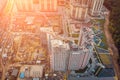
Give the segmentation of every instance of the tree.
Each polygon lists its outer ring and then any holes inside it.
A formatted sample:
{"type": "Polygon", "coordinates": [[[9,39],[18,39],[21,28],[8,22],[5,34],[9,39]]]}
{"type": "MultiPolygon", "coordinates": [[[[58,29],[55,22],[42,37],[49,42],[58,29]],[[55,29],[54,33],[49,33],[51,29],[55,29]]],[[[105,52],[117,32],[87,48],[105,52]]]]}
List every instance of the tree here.
{"type": "Polygon", "coordinates": [[[118,48],[119,54],[120,56],[120,8],[119,10],[120,6],[120,0],[105,0],[105,3],[104,3],[106,7],[110,10],[111,14],[110,12],[110,24],[109,28],[111,33],[112,33],[113,39],[115,43],[115,44],[118,48]]]}

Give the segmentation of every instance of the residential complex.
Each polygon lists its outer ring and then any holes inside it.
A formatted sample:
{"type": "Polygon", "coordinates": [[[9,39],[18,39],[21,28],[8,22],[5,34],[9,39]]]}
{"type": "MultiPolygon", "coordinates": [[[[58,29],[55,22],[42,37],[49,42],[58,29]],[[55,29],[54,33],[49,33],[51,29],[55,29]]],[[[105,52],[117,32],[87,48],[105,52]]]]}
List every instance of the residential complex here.
{"type": "MultiPolygon", "coordinates": [[[[0,37],[1,37],[0,41],[1,67],[3,70],[3,74],[7,73],[7,75],[2,77],[2,79],[13,80],[40,80],[117,80],[116,71],[115,73],[111,55],[108,48],[105,35],[103,30],[106,19],[109,14],[109,12],[103,4],[105,0],[28,0],[6,0],[6,5],[4,9],[3,7],[2,15],[0,23],[1,27],[0,37]],[[14,74],[11,77],[11,72],[14,74]],[[8,21],[8,24],[4,23],[8,21]],[[14,69],[18,69],[15,72],[14,69]],[[10,42],[10,44],[7,43],[10,42]]],[[[0,10],[2,10],[1,6],[0,10]]]]}
{"type": "Polygon", "coordinates": [[[101,12],[103,6],[104,0],[91,0],[92,2],[91,3],[90,10],[90,14],[93,16],[98,16],[102,13],[101,12]]]}

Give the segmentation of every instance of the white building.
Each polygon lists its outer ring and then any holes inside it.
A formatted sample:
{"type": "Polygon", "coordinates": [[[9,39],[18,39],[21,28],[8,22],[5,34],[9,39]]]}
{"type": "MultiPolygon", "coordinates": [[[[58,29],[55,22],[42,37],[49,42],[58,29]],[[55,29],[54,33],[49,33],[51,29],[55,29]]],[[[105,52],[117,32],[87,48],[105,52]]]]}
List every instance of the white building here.
{"type": "MultiPolygon", "coordinates": [[[[83,27],[79,28],[81,29],[79,33],[81,34],[79,35],[81,36],[77,37],[79,43],[77,44],[73,43],[69,43],[69,46],[67,42],[66,44],[64,41],[57,39],[57,36],[56,39],[54,35],[54,37],[48,34],[49,50],[50,48],[49,52],[51,53],[50,61],[52,70],[55,71],[60,71],[73,70],[84,69],[87,65],[91,57],[92,51],[92,46],[91,48],[92,44],[91,46],[92,42],[92,38],[91,36],[92,34],[91,30],[86,23],[86,25],[85,25],[84,23],[84,26],[86,26],[88,27],[83,27]]],[[[74,41],[74,38],[73,39],[74,41]]]]}
{"type": "Polygon", "coordinates": [[[69,64],[68,67],[69,70],[73,70],[84,69],[87,65],[88,64],[90,59],[93,52],[93,44],[92,46],[93,42],[93,35],[92,37],[93,32],[91,28],[89,27],[82,27],[85,26],[89,26],[87,25],[83,25],[80,29],[80,34],[78,42],[79,40],[78,45],[79,43],[78,48],[77,50],[74,46],[76,45],[72,44],[70,46],[71,50],[70,48],[69,64]]]}
{"type": "Polygon", "coordinates": [[[39,0],[39,7],[40,11],[48,11],[46,12],[51,11],[57,11],[57,8],[58,4],[57,6],[58,0],[39,0]]]}
{"type": "Polygon", "coordinates": [[[51,46],[51,48],[50,53],[51,51],[50,58],[50,63],[52,71],[66,71],[67,70],[67,66],[68,62],[67,63],[69,53],[68,52],[69,48],[68,44],[63,42],[60,40],[50,40],[51,46]]]}

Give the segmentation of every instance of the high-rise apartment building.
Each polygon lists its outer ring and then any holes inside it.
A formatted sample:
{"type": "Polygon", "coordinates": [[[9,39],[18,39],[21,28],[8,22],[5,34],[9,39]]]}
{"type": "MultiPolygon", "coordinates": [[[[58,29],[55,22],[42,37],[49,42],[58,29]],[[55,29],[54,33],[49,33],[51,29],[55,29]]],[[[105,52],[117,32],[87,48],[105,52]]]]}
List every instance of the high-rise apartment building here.
{"type": "Polygon", "coordinates": [[[60,47],[56,47],[52,48],[54,49],[52,53],[52,57],[51,58],[53,62],[52,63],[51,67],[53,71],[66,71],[67,69],[68,61],[67,63],[68,59],[68,56],[69,54],[67,50],[61,46],[60,47]]]}
{"type": "Polygon", "coordinates": [[[71,18],[77,20],[85,20],[87,16],[88,8],[86,7],[82,7],[78,5],[71,5],[71,11],[70,15],[71,13],[71,18]]]}
{"type": "Polygon", "coordinates": [[[87,65],[91,56],[91,54],[87,52],[83,52],[83,50],[78,50],[80,51],[71,51],[70,57],[69,60],[69,64],[68,69],[71,70],[75,70],[84,69],[87,65]]]}
{"type": "Polygon", "coordinates": [[[90,12],[90,15],[95,16],[99,16],[102,8],[103,6],[104,0],[92,0],[92,3],[91,1],[89,12],[90,10],[89,14],[90,12]]]}
{"type": "Polygon", "coordinates": [[[71,44],[70,45],[71,50],[70,48],[69,60],[67,61],[69,61],[68,68],[68,70],[73,70],[84,69],[87,65],[88,64],[91,57],[92,51],[91,52],[92,48],[90,46],[92,46],[87,44],[90,42],[86,43],[85,42],[84,40],[82,43],[84,42],[84,45],[80,46],[76,45],[75,43],[71,44]],[[89,46],[88,48],[85,46],[89,46]]]}
{"type": "Polygon", "coordinates": [[[62,71],[71,70],[75,70],[84,69],[87,65],[91,57],[92,52],[91,51],[90,49],[86,49],[85,47],[80,47],[74,43],[73,42],[69,42],[69,46],[68,43],[64,43],[64,42],[60,40],[55,40],[54,38],[54,41],[51,37],[50,44],[49,43],[50,47],[50,53],[51,51],[50,57],[50,61],[51,69],[54,71],[62,71]]]}
{"type": "Polygon", "coordinates": [[[58,5],[57,6],[58,2],[57,0],[28,0],[30,1],[26,0],[21,1],[23,0],[15,0],[15,4],[16,4],[18,10],[21,11],[39,11],[46,12],[57,11],[57,7],[58,5]]]}
{"type": "Polygon", "coordinates": [[[57,5],[58,7],[57,3],[58,5],[58,0],[39,0],[39,7],[40,11],[48,11],[46,12],[53,11],[57,11],[57,5]]]}
{"type": "Polygon", "coordinates": [[[85,20],[87,16],[89,4],[89,0],[71,0],[71,18],[78,20],[85,20]]]}
{"type": "Polygon", "coordinates": [[[101,12],[101,10],[103,6],[104,0],[71,0],[71,11],[70,15],[71,13],[71,18],[77,20],[85,20],[87,17],[88,13],[92,16],[99,16],[101,12]]]}
{"type": "Polygon", "coordinates": [[[28,0],[30,1],[26,0],[15,0],[15,5],[17,6],[17,10],[20,11],[33,11],[34,7],[33,9],[33,0],[28,0]]]}
{"type": "Polygon", "coordinates": [[[50,55],[50,64],[52,71],[66,71],[67,70],[68,60],[69,53],[68,52],[69,48],[68,44],[63,42],[60,40],[52,40],[51,38],[50,43],[51,46],[50,50],[51,54],[50,55]]]}

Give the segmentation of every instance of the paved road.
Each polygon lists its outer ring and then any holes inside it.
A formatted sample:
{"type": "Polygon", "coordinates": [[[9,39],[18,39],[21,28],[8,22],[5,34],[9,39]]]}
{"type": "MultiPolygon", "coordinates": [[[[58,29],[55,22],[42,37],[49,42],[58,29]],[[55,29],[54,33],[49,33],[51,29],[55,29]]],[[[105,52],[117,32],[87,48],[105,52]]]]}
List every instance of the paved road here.
{"type": "Polygon", "coordinates": [[[119,66],[117,62],[118,56],[118,52],[117,48],[116,48],[113,40],[110,33],[108,28],[109,24],[109,13],[106,18],[106,22],[104,26],[105,36],[106,34],[107,41],[110,51],[113,61],[113,62],[115,69],[116,75],[118,76],[118,80],[120,80],[120,70],[119,66]]]}

